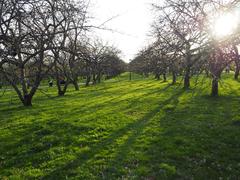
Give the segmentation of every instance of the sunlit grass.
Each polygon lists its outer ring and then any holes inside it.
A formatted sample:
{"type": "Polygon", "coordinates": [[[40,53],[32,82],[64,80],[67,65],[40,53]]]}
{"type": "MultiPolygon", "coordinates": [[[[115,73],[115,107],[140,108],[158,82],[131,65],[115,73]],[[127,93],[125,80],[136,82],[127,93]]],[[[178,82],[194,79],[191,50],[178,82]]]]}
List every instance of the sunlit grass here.
{"type": "Polygon", "coordinates": [[[14,93],[8,91],[6,96],[0,98],[0,178],[21,178],[64,179],[68,178],[77,179],[162,179],[189,179],[193,178],[206,179],[216,179],[221,177],[225,179],[237,179],[240,175],[240,156],[239,152],[240,146],[240,119],[239,110],[240,84],[229,76],[225,77],[220,89],[221,95],[218,99],[208,96],[210,90],[206,87],[210,82],[205,78],[202,84],[199,79],[199,85],[187,91],[183,91],[182,87],[178,84],[173,86],[169,85],[170,81],[165,83],[149,78],[134,75],[133,80],[129,82],[127,73],[120,77],[96,86],[82,87],[78,93],[71,88],[65,97],[56,97],[56,89],[45,88],[44,92],[47,96],[39,92],[34,99],[32,108],[23,108],[14,93]]]}

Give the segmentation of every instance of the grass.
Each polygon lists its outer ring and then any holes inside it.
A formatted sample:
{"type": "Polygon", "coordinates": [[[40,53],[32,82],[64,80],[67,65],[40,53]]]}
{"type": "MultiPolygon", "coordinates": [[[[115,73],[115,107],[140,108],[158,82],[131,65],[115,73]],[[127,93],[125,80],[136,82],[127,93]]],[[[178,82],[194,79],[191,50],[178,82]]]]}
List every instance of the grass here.
{"type": "Polygon", "coordinates": [[[184,91],[179,84],[172,86],[167,82],[157,81],[151,78],[144,79],[134,74],[134,80],[129,81],[127,72],[120,77],[96,86],[84,87],[78,92],[74,91],[72,86],[65,97],[56,97],[56,88],[47,88],[37,94],[33,101],[33,107],[29,108],[22,107],[13,91],[7,91],[5,95],[0,98],[0,179],[141,179],[238,179],[240,175],[240,108],[239,104],[240,96],[240,83],[226,76],[220,88],[221,96],[217,98],[209,98],[209,81],[205,80],[189,91],[184,91]]]}

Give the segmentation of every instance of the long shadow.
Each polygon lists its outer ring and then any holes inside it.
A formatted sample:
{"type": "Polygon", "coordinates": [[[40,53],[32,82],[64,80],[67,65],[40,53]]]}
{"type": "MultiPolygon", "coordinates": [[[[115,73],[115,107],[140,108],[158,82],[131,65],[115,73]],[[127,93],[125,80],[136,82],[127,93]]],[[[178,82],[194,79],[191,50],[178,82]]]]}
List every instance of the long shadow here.
{"type": "MultiPolygon", "coordinates": [[[[137,139],[141,134],[141,133],[147,125],[152,119],[155,116],[159,113],[161,109],[162,109],[171,102],[174,101],[174,108],[171,108],[171,112],[172,111],[176,108],[179,101],[176,100],[181,96],[181,95],[184,91],[181,89],[182,90],[173,95],[168,99],[166,101],[162,102],[160,106],[158,106],[153,110],[145,115],[144,117],[140,119],[132,131],[131,135],[130,135],[124,143],[118,148],[118,152],[114,159],[109,163],[108,167],[104,170],[106,174],[105,175],[107,178],[108,171],[110,168],[111,177],[113,174],[111,173],[115,172],[117,177],[117,167],[113,168],[113,167],[120,162],[121,166],[127,158],[129,151],[133,146],[137,139]]],[[[168,87],[164,88],[165,89],[169,88],[168,87]]]]}
{"type": "MultiPolygon", "coordinates": [[[[35,166],[36,166],[48,160],[49,157],[44,157],[46,152],[50,149],[56,147],[63,144],[66,148],[71,145],[78,145],[78,142],[73,141],[72,137],[77,136],[81,134],[89,134],[92,130],[96,130],[96,128],[89,126],[83,125],[77,126],[73,124],[56,120],[50,121],[45,124],[32,124],[23,126],[18,128],[25,130],[22,132],[15,132],[14,137],[19,137],[15,141],[12,136],[1,138],[2,143],[0,148],[1,156],[8,161],[5,162],[7,163],[3,163],[4,168],[15,167],[24,167],[31,162],[35,166]],[[11,141],[11,144],[7,143],[11,141]]],[[[97,131],[103,131],[106,129],[98,128],[97,131]]],[[[82,146],[86,146],[88,144],[82,144],[82,146]]],[[[91,139],[88,140],[91,141],[91,139]]]]}
{"type": "MultiPolygon", "coordinates": [[[[0,139],[6,142],[11,140],[11,137],[17,137],[21,141],[17,140],[9,146],[8,143],[5,143],[4,148],[2,152],[7,149],[11,151],[6,151],[1,155],[6,156],[6,159],[11,159],[5,167],[24,167],[27,163],[32,162],[36,166],[46,161],[48,161],[48,157],[43,158],[39,158],[39,155],[44,156],[44,152],[54,147],[59,146],[59,144],[63,144],[66,148],[72,142],[71,137],[63,137],[64,134],[70,134],[70,136],[75,136],[82,134],[82,133],[90,131],[96,128],[91,127],[77,126],[70,123],[64,122],[53,122],[49,119],[50,124],[47,124],[47,126],[38,126],[38,124],[27,124],[20,128],[24,128],[24,132],[15,132],[15,136],[10,136],[5,139],[0,139]],[[51,135],[59,138],[48,141],[49,142],[39,143],[43,137],[47,136],[51,135]],[[21,149],[26,145],[30,147],[26,150],[22,151],[21,149]],[[17,146],[19,150],[15,150],[17,146]]],[[[159,109],[157,108],[145,115],[144,118],[137,121],[129,124],[125,127],[118,130],[112,133],[108,138],[104,139],[102,143],[96,143],[89,138],[89,143],[85,144],[87,146],[89,145],[91,149],[88,152],[81,154],[77,160],[69,163],[65,168],[62,168],[54,174],[46,177],[58,176],[56,175],[62,171],[63,171],[78,167],[80,161],[86,162],[87,160],[92,158],[96,154],[105,148],[105,147],[110,146],[120,137],[124,136],[128,132],[134,130],[138,124],[145,124],[144,119],[148,119],[152,117],[157,113],[159,109]],[[91,145],[91,143],[95,143],[95,145],[91,145]]],[[[171,86],[166,86],[165,88],[158,90],[153,93],[158,93],[163,92],[171,86]]],[[[16,107],[16,109],[20,111],[26,109],[23,107],[16,107]]],[[[113,100],[110,99],[109,101],[105,102],[106,105],[113,100]]],[[[121,103],[121,101],[117,101],[116,104],[121,103]]],[[[128,101],[133,101],[135,97],[133,98],[128,101]]],[[[115,100],[116,100],[120,97],[116,97],[115,100]]],[[[163,104],[168,103],[164,101],[163,104]]],[[[28,113],[28,110],[24,113],[28,113]]],[[[161,108],[161,106],[158,107],[161,108]]]]}
{"type": "MultiPolygon", "coordinates": [[[[130,98],[128,97],[122,99],[122,96],[120,95],[116,95],[115,97],[111,98],[107,98],[106,100],[102,100],[102,101],[95,104],[93,103],[94,101],[94,99],[87,103],[84,103],[84,106],[80,108],[78,108],[72,109],[73,112],[81,114],[90,109],[96,109],[94,110],[101,109],[105,109],[104,113],[107,114],[107,113],[111,113],[115,110],[118,111],[122,111],[126,110],[126,107],[124,106],[120,108],[118,105],[122,103],[127,101],[130,103],[129,106],[133,106],[137,104],[138,104],[139,99],[144,98],[142,97],[146,98],[152,95],[157,94],[163,93],[172,86],[170,84],[165,87],[161,89],[154,91],[150,91],[140,95],[141,96],[133,97],[130,98]],[[111,106],[110,110],[109,107],[109,106],[111,106]],[[123,100],[118,100],[121,99],[123,100]]],[[[123,95],[127,94],[129,93],[126,93],[123,95]]]]}
{"type": "MultiPolygon", "coordinates": [[[[95,155],[99,153],[107,147],[110,147],[115,144],[116,141],[130,131],[135,131],[135,133],[128,139],[130,140],[132,144],[134,142],[141,131],[144,127],[160,110],[162,108],[170,102],[175,99],[179,97],[184,91],[182,90],[173,95],[165,101],[164,102],[160,102],[160,105],[151,111],[149,112],[140,119],[131,123],[130,123],[126,126],[115,131],[111,134],[103,141],[94,145],[90,146],[90,150],[83,152],[85,153],[80,153],[76,159],[68,163],[63,166],[58,168],[50,173],[46,176],[43,178],[46,179],[60,178],[62,177],[64,173],[64,177],[68,175],[69,175],[69,170],[73,170],[79,167],[84,166],[86,162],[92,158],[94,158],[95,155]]],[[[72,172],[70,175],[73,175],[72,172]]]]}
{"type": "Polygon", "coordinates": [[[161,118],[161,123],[160,125],[163,130],[159,136],[156,136],[149,146],[148,151],[144,154],[150,158],[146,164],[147,167],[150,163],[152,166],[150,174],[153,179],[221,179],[238,179],[240,174],[238,164],[240,160],[240,156],[237,150],[240,146],[239,139],[233,137],[239,137],[240,135],[239,127],[233,125],[234,117],[238,117],[238,113],[235,107],[238,103],[237,99],[230,97],[221,97],[214,99],[202,96],[192,97],[191,102],[186,102],[185,106],[165,115],[165,117],[161,118]],[[164,167],[158,167],[162,162],[164,167]],[[230,164],[232,168],[228,168],[230,164]]]}

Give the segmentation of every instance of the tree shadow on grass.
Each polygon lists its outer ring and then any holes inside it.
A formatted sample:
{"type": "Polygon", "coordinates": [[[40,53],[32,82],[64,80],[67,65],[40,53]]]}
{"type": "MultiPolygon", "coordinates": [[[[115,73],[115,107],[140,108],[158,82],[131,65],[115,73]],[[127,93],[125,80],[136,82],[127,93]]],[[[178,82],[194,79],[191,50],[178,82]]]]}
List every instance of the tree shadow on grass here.
{"type": "Polygon", "coordinates": [[[5,138],[1,138],[1,145],[0,150],[1,154],[0,157],[5,160],[0,164],[4,169],[11,168],[25,168],[29,165],[36,167],[45,162],[52,160],[48,153],[48,150],[60,147],[64,147],[65,151],[69,151],[72,147],[81,145],[82,147],[86,146],[90,143],[96,139],[90,135],[98,131],[105,131],[105,129],[101,128],[92,127],[88,125],[80,125],[76,126],[73,124],[66,122],[62,122],[59,120],[50,121],[45,124],[34,124],[18,127],[23,130],[19,131],[16,131],[14,135],[17,139],[13,139],[12,136],[6,136],[5,138]],[[72,137],[80,137],[80,135],[89,136],[88,141],[84,141],[80,143],[77,138],[75,139],[72,137]]]}
{"type": "MultiPolygon", "coordinates": [[[[24,169],[28,167],[29,165],[36,168],[40,168],[40,165],[53,160],[56,155],[51,156],[49,151],[55,148],[62,147],[64,148],[64,154],[76,147],[83,147],[83,149],[87,146],[87,150],[79,154],[76,160],[71,161],[67,160],[63,161],[58,167],[54,167],[56,170],[49,174],[46,178],[59,177],[65,177],[65,174],[68,175],[74,174],[73,169],[84,166],[89,159],[94,159],[94,156],[102,151],[106,150],[106,147],[116,147],[116,141],[127,133],[137,130],[138,131],[147,123],[148,119],[154,116],[164,104],[168,103],[168,99],[158,107],[145,115],[142,119],[133,122],[122,128],[117,129],[116,131],[94,126],[81,124],[76,125],[70,122],[62,121],[63,117],[61,114],[62,119],[55,118],[51,119],[49,117],[47,122],[30,121],[25,123],[21,123],[21,126],[18,126],[14,134],[10,134],[2,137],[1,140],[5,143],[1,144],[0,152],[2,152],[1,157],[4,159],[0,169],[10,169],[15,168],[24,169]],[[82,135],[89,138],[80,142],[77,139],[82,135]],[[100,131],[99,135],[97,138],[93,135],[96,131],[100,131]]],[[[17,107],[17,110],[22,114],[22,109],[26,115],[31,111],[23,107],[17,107]]],[[[158,93],[163,92],[171,86],[167,86],[166,88],[155,91],[152,93],[158,93]]],[[[130,99],[130,103],[136,103],[137,100],[135,96],[134,98],[130,99]]],[[[106,108],[112,100],[111,99],[105,102],[106,108]]],[[[36,114],[39,110],[38,107],[35,107],[30,110],[36,109],[36,114]]],[[[80,112],[74,111],[71,115],[78,114],[80,112]]],[[[116,105],[123,102],[121,101],[116,101],[116,105]]],[[[119,99],[119,96],[114,99],[119,99]]],[[[49,113],[53,107],[51,107],[49,113]]],[[[172,96],[169,101],[173,98],[172,96]]],[[[58,99],[58,101],[62,101],[58,99]]],[[[41,109],[41,111],[45,109],[41,109]]]]}
{"type": "MultiPolygon", "coordinates": [[[[148,91],[146,93],[142,94],[135,94],[133,91],[133,94],[127,93],[126,96],[118,95],[116,95],[112,97],[107,97],[100,100],[94,97],[88,102],[83,104],[82,108],[77,107],[71,108],[71,112],[74,112],[74,114],[80,114],[85,113],[90,110],[93,112],[99,111],[103,111],[101,115],[109,115],[115,112],[123,112],[130,113],[133,111],[139,111],[139,108],[141,108],[141,100],[144,99],[149,98],[153,98],[150,96],[156,95],[155,99],[156,98],[158,94],[159,95],[167,91],[171,86],[172,85],[167,85],[167,86],[161,89],[148,91]],[[100,102],[95,103],[96,101],[97,100],[100,102]],[[121,103],[121,107],[119,106],[121,103]],[[133,96],[130,95],[135,95],[133,96]]],[[[62,115],[63,118],[68,115],[62,115]]],[[[89,120],[86,120],[86,124],[87,122],[89,120]]]]}
{"type": "Polygon", "coordinates": [[[149,157],[149,160],[145,161],[146,166],[152,166],[146,176],[150,176],[154,179],[219,179],[236,179],[240,176],[239,171],[239,166],[240,156],[238,152],[240,145],[238,137],[240,137],[239,127],[234,126],[233,123],[234,116],[238,116],[238,112],[236,110],[236,105],[239,104],[237,99],[230,96],[226,96],[212,99],[206,96],[198,96],[192,98],[191,101],[186,101],[184,105],[165,115],[161,120],[160,126],[164,131],[154,138],[151,143],[145,156],[149,157]]]}
{"type": "Polygon", "coordinates": [[[149,112],[140,119],[131,123],[130,123],[126,126],[115,131],[110,134],[107,138],[100,142],[89,146],[89,150],[79,154],[76,159],[68,163],[67,163],[63,166],[57,168],[46,176],[43,179],[61,178],[69,176],[76,176],[79,174],[76,172],[73,171],[79,167],[83,167],[89,160],[94,159],[95,155],[96,155],[109,148],[117,148],[117,152],[120,154],[116,157],[116,160],[119,160],[121,156],[122,157],[126,156],[127,150],[134,142],[137,138],[140,133],[151,119],[166,105],[170,102],[178,98],[183,92],[182,90],[176,93],[169,98],[151,111],[149,112]],[[116,144],[116,141],[125,135],[130,132],[132,132],[132,134],[128,139],[125,144],[124,144],[118,148],[116,144]]]}
{"type": "MultiPolygon", "coordinates": [[[[177,107],[178,103],[178,99],[184,91],[182,89],[168,99],[163,102],[158,106],[150,112],[148,112],[145,116],[138,120],[134,127],[131,131],[131,133],[127,138],[127,139],[117,150],[116,155],[112,161],[108,164],[107,168],[103,170],[103,174],[106,179],[113,177],[117,178],[124,177],[125,174],[126,178],[128,176],[125,171],[120,171],[124,168],[131,169],[131,168],[135,169],[137,165],[141,162],[137,162],[138,160],[134,158],[130,160],[128,159],[129,153],[131,149],[135,144],[137,139],[142,135],[143,131],[145,128],[150,126],[151,122],[155,121],[157,120],[153,118],[159,113],[164,113],[161,111],[172,111],[177,107]],[[172,104],[173,102],[174,106],[169,107],[169,104],[172,104]],[[134,162],[128,162],[130,161],[136,161],[134,162]]],[[[157,117],[159,122],[162,117],[157,117]]],[[[148,179],[151,177],[145,177],[148,179]]],[[[134,175],[137,177],[137,174],[134,175]]],[[[140,177],[137,178],[141,178],[141,175],[140,177]]]]}

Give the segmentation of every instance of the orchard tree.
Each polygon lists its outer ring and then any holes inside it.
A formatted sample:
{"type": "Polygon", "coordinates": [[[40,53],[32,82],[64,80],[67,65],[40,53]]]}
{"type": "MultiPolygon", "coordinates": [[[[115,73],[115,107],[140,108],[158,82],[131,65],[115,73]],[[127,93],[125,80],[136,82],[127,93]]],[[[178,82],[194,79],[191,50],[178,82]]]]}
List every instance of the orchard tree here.
{"type": "Polygon", "coordinates": [[[157,15],[158,15],[153,27],[154,27],[155,31],[156,37],[162,41],[172,49],[174,54],[181,54],[183,60],[184,74],[184,88],[188,89],[190,86],[191,70],[195,63],[197,63],[201,56],[196,56],[196,54],[200,54],[201,46],[204,39],[204,35],[201,30],[202,22],[204,17],[202,11],[202,6],[201,2],[196,0],[191,1],[181,0],[177,1],[171,0],[167,0],[169,1],[164,1],[163,5],[154,5],[157,15]]]}
{"type": "Polygon", "coordinates": [[[48,53],[46,52],[51,48],[49,42],[53,39],[55,34],[58,33],[57,29],[58,23],[54,26],[52,22],[51,6],[51,2],[42,0],[38,1],[10,0],[12,1],[4,0],[6,1],[1,1],[1,28],[1,50],[5,52],[1,56],[1,72],[9,83],[13,87],[24,106],[32,106],[32,99],[40,83],[44,76],[48,72],[52,65],[52,62],[47,60],[48,53]]]}
{"type": "Polygon", "coordinates": [[[154,6],[158,16],[154,24],[154,32],[157,40],[166,44],[172,52],[178,56],[181,61],[181,65],[184,69],[184,88],[190,88],[190,77],[197,72],[202,72],[201,68],[206,68],[208,64],[208,70],[212,75],[212,95],[218,95],[218,83],[223,69],[230,65],[234,59],[236,63],[236,78],[238,75],[238,60],[239,56],[237,51],[236,44],[234,44],[235,48],[231,48],[231,42],[234,42],[239,36],[239,32],[232,32],[231,36],[227,36],[219,38],[214,33],[214,31],[220,31],[216,25],[217,18],[219,18],[219,14],[225,14],[236,11],[236,6],[238,2],[234,0],[230,1],[207,1],[195,0],[191,1],[183,0],[176,1],[172,0],[168,0],[159,5],[155,4],[154,6]]]}
{"type": "Polygon", "coordinates": [[[102,55],[103,59],[102,70],[103,68],[103,74],[101,75],[104,75],[106,79],[109,79],[117,76],[124,72],[125,72],[127,64],[120,58],[120,51],[114,47],[112,47],[110,46],[106,52],[102,55]]]}
{"type": "Polygon", "coordinates": [[[235,45],[238,43],[234,43],[232,44],[233,52],[234,59],[235,65],[235,72],[234,76],[235,80],[238,80],[240,69],[240,58],[239,49],[238,45],[235,45]]]}
{"type": "Polygon", "coordinates": [[[151,61],[150,57],[147,56],[145,50],[141,50],[143,51],[140,51],[137,55],[129,64],[129,68],[131,72],[133,72],[146,76],[151,72],[150,68],[151,64],[150,59],[151,61]]]}
{"type": "Polygon", "coordinates": [[[94,40],[91,44],[90,41],[87,46],[83,52],[82,51],[82,56],[85,61],[86,84],[87,87],[92,79],[92,81],[93,85],[94,84],[100,83],[103,76],[112,77],[117,75],[124,71],[125,67],[124,68],[125,64],[120,58],[120,51],[116,48],[103,43],[101,40],[97,39],[98,40],[94,40]]]}
{"type": "MultiPolygon", "coordinates": [[[[44,0],[2,0],[0,6],[1,10],[0,23],[0,28],[1,32],[0,39],[0,49],[1,53],[0,58],[0,70],[4,77],[8,82],[13,87],[24,106],[32,106],[32,98],[36,92],[42,80],[49,72],[53,67],[55,63],[52,52],[52,50],[57,50],[63,46],[58,44],[54,44],[58,38],[66,34],[68,30],[64,29],[68,18],[67,14],[71,13],[65,10],[71,10],[66,8],[67,5],[74,6],[70,0],[66,1],[44,0]]],[[[58,41],[62,41],[61,37],[58,41]]]]}
{"type": "Polygon", "coordinates": [[[228,32],[224,32],[223,29],[218,29],[218,22],[213,22],[222,19],[220,18],[228,17],[228,13],[237,15],[238,8],[236,7],[237,3],[235,0],[226,2],[220,1],[212,2],[212,6],[211,10],[215,13],[209,14],[205,22],[205,30],[208,37],[208,50],[209,59],[208,57],[209,71],[212,77],[212,81],[211,96],[218,96],[219,92],[218,91],[218,85],[221,78],[222,73],[225,68],[229,68],[234,61],[236,66],[235,71],[235,79],[239,78],[238,77],[239,71],[239,57],[238,46],[240,42],[239,37],[240,34],[238,29],[240,24],[240,22],[233,22],[236,24],[228,24],[233,28],[228,32]],[[218,19],[216,19],[216,15],[218,19]]]}
{"type": "Polygon", "coordinates": [[[86,18],[86,9],[85,5],[81,3],[80,5],[75,3],[71,1],[63,1],[59,5],[62,9],[55,18],[55,22],[61,21],[59,18],[63,17],[63,19],[60,28],[62,31],[62,33],[57,35],[55,39],[52,42],[52,46],[55,47],[51,49],[53,55],[54,63],[54,73],[56,78],[56,82],[58,90],[58,96],[64,96],[70,83],[74,85],[76,90],[79,90],[78,81],[78,73],[79,69],[78,62],[79,60],[78,55],[81,47],[80,44],[83,37],[83,32],[89,28],[86,24],[87,19],[86,18]]]}

